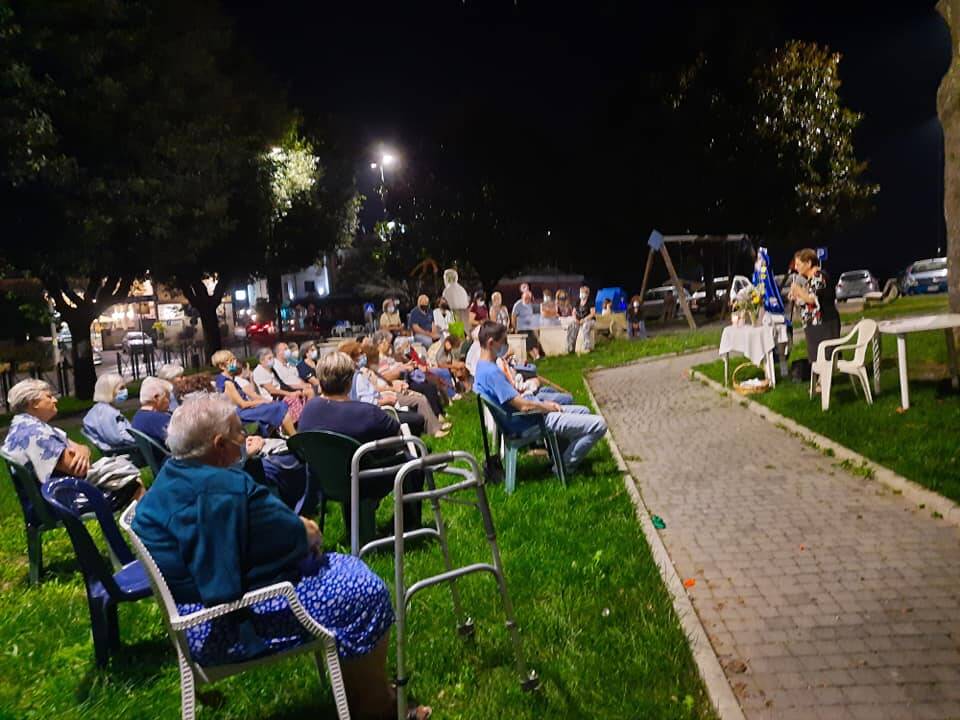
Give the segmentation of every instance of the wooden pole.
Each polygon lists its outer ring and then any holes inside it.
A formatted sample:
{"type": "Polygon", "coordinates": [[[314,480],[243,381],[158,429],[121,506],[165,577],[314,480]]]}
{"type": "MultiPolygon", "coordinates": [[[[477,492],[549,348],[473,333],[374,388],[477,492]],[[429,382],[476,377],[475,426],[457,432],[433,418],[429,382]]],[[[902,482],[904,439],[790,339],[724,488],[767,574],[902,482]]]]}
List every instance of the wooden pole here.
{"type": "Polygon", "coordinates": [[[645,299],[645,295],[648,285],[649,276],[652,269],[655,251],[651,248],[648,253],[648,256],[643,277],[640,295],[641,301],[642,303],[645,299]]]}
{"type": "Polygon", "coordinates": [[[686,295],[666,247],[666,244],[662,244],[660,251],[674,284],[680,304],[691,330],[696,330],[697,327],[690,310],[686,295]]]}

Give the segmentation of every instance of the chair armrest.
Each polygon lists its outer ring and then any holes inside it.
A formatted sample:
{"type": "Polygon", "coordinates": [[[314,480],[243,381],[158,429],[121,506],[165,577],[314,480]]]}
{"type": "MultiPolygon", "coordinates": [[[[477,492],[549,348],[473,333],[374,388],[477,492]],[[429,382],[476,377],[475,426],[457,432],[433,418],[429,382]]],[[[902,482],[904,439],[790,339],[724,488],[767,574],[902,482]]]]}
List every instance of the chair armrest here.
{"type": "Polygon", "coordinates": [[[529,410],[527,411],[520,411],[512,413],[512,417],[521,417],[542,416],[546,414],[544,412],[536,410],[529,410]]]}
{"type": "Polygon", "coordinates": [[[205,608],[186,615],[179,615],[170,619],[171,627],[175,630],[183,630],[223,616],[265,600],[277,597],[286,597],[292,606],[293,602],[299,603],[294,587],[291,582],[282,582],[249,592],[239,599],[229,603],[223,603],[209,608],[205,608]]]}

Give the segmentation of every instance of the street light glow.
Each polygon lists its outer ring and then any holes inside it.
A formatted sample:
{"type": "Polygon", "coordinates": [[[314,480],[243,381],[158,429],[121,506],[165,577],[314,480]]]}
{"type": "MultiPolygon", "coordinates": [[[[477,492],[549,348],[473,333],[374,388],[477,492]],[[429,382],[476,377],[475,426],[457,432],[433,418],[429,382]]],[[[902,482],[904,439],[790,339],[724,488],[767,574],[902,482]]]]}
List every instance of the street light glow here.
{"type": "Polygon", "coordinates": [[[382,164],[385,166],[390,166],[396,162],[396,157],[389,153],[382,153],[382,164]]]}
{"type": "Polygon", "coordinates": [[[377,169],[378,165],[376,162],[371,162],[370,165],[370,169],[374,170],[377,169]]]}

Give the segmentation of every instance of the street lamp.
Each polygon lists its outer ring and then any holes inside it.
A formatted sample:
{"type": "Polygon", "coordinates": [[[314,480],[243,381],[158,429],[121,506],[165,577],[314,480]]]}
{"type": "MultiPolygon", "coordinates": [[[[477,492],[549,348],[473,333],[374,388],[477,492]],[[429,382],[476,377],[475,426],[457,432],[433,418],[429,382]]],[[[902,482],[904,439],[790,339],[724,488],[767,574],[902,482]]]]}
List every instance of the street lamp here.
{"type": "Polygon", "coordinates": [[[381,183],[385,183],[385,179],[384,168],[394,165],[397,161],[397,157],[388,152],[382,152],[379,163],[377,162],[371,162],[369,167],[373,170],[379,169],[381,177],[381,183]]]}

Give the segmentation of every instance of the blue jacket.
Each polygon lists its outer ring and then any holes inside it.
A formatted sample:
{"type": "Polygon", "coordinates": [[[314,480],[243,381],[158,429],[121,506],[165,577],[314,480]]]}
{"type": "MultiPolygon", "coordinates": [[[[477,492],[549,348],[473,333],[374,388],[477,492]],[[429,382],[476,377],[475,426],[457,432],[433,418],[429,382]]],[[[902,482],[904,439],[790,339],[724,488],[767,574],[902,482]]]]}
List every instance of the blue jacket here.
{"type": "Polygon", "coordinates": [[[157,563],[177,604],[200,602],[208,606],[239,599],[245,592],[281,581],[297,582],[300,578],[299,563],[307,557],[307,537],[300,518],[242,470],[216,467],[172,458],[166,462],[149,491],[138,506],[132,526],[157,563]]]}

